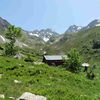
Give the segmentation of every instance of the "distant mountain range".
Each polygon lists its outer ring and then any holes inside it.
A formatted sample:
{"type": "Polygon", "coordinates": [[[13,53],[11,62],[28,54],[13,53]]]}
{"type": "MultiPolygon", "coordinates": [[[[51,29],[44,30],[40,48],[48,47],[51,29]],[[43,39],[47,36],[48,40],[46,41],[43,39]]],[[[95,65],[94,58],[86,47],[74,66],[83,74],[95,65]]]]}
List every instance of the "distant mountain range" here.
{"type": "MultiPolygon", "coordinates": [[[[98,19],[94,20],[91,22],[86,26],[85,27],[81,26],[73,25],[68,28],[64,33],[65,34],[60,34],[56,32],[51,29],[47,28],[49,29],[35,30],[31,31],[27,31],[22,29],[22,34],[23,34],[21,38],[17,40],[17,43],[16,44],[22,47],[24,46],[25,47],[30,47],[34,48],[32,47],[37,48],[38,46],[38,49],[43,49],[44,46],[48,44],[49,44],[53,45],[51,44],[55,43],[53,44],[58,43],[62,41],[63,41],[64,44],[64,40],[69,39],[67,38],[71,37],[72,34],[80,32],[86,30],[88,30],[95,27],[99,27],[100,25],[100,20],[96,20],[98,19]]],[[[11,24],[7,21],[4,19],[0,17],[0,43],[2,43],[6,42],[5,35],[4,36],[4,31],[7,30],[7,29],[11,24]]]]}
{"type": "MultiPolygon", "coordinates": [[[[53,37],[58,37],[59,35],[60,34],[54,31],[52,31],[52,29],[47,28],[49,29],[36,30],[30,31],[32,32],[23,30],[23,32],[24,32],[33,37],[36,37],[41,39],[45,42],[47,42],[53,37]]],[[[84,30],[98,26],[100,26],[100,20],[96,20],[98,19],[94,20],[87,25],[88,26],[83,27],[83,26],[72,25],[63,33],[74,33],[78,32],[82,30],[84,30]]],[[[7,21],[4,19],[0,17],[0,33],[7,29],[11,24],[7,21]]]]}
{"type": "Polygon", "coordinates": [[[79,31],[88,29],[98,26],[100,26],[100,20],[96,20],[98,19],[94,20],[91,22],[86,26],[85,27],[81,26],[71,25],[67,30],[65,33],[74,33],[79,32],[79,31]]]}
{"type": "Polygon", "coordinates": [[[69,27],[65,33],[72,33],[80,31],[80,30],[84,27],[80,26],[73,25],[69,27]]]}
{"type": "Polygon", "coordinates": [[[31,32],[28,32],[28,36],[29,35],[33,37],[37,37],[41,39],[45,42],[47,42],[51,39],[49,38],[56,37],[59,35],[57,32],[53,31],[50,29],[43,29],[41,30],[35,30],[31,32]]]}
{"type": "Polygon", "coordinates": [[[100,62],[100,26],[96,27],[90,28],[89,29],[80,31],[76,33],[70,34],[64,34],[62,38],[58,41],[54,43],[49,46],[44,50],[48,53],[46,54],[68,54],[68,53],[72,48],[76,48],[85,59],[88,63],[89,61],[96,62],[94,61],[99,62],[100,62]]]}

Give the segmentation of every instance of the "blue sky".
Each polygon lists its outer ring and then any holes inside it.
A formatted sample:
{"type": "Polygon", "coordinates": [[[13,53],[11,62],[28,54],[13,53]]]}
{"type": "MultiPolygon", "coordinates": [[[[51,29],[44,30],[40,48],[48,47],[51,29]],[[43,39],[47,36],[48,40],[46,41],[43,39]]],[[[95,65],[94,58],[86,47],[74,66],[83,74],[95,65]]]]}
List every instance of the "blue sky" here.
{"type": "Polygon", "coordinates": [[[88,24],[90,22],[95,19],[100,19],[100,0],[0,0],[0,16],[5,19],[12,24],[23,28],[23,29],[31,31],[36,29],[40,29],[51,28],[55,31],[60,32],[58,33],[63,33],[69,26],[74,24],[83,26],[88,24]]]}

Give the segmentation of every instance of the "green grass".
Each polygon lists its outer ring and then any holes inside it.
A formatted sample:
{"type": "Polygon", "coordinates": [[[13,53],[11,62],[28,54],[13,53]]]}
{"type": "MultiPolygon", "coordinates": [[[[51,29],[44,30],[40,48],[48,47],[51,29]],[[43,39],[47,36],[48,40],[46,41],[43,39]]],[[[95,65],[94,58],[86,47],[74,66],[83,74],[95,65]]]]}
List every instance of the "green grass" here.
{"type": "Polygon", "coordinates": [[[96,78],[94,80],[90,80],[86,78],[86,73],[81,72],[80,74],[75,74],[65,70],[64,68],[58,67],[51,67],[45,64],[38,65],[30,64],[32,63],[27,63],[22,60],[13,59],[13,58],[4,57],[0,56],[0,73],[4,75],[2,77],[0,80],[0,94],[5,94],[5,98],[6,97],[4,100],[10,100],[9,97],[13,97],[18,98],[22,93],[27,92],[31,92],[35,94],[42,95],[47,97],[47,100],[100,100],[100,66],[97,66],[97,69],[95,70],[96,74],[96,78]],[[15,84],[14,81],[15,79],[21,81],[21,83],[19,84],[15,84]]]}

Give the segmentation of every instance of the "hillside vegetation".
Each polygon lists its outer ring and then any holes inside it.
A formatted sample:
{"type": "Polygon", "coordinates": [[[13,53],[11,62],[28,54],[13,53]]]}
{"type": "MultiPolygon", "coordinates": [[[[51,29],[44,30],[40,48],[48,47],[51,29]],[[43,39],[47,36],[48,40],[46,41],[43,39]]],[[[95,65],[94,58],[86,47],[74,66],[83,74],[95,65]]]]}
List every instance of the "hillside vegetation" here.
{"type": "Polygon", "coordinates": [[[0,93],[5,95],[5,99],[2,100],[12,100],[8,98],[11,97],[17,98],[24,92],[31,92],[35,94],[42,95],[47,97],[47,100],[99,100],[100,98],[100,70],[99,72],[100,68],[98,65],[97,68],[95,70],[96,74],[96,78],[94,80],[90,80],[86,78],[86,73],[81,72],[80,74],[75,74],[70,72],[63,68],[59,67],[53,67],[37,62],[39,63],[32,63],[24,62],[23,60],[19,60],[11,58],[0,56],[0,93]],[[21,82],[19,83],[15,83],[14,80],[17,80],[21,82]]]}
{"type": "MultiPolygon", "coordinates": [[[[13,43],[10,49],[13,50],[14,45],[17,49],[16,52],[8,56],[5,52],[6,49],[4,43],[9,41],[5,37],[4,33],[5,34],[9,26],[7,22],[6,21],[7,26],[3,27],[2,27],[5,21],[6,20],[0,19],[1,20],[0,27],[1,28],[0,33],[0,40],[2,40],[0,47],[0,97],[2,93],[6,97],[2,100],[11,100],[10,96],[11,97],[15,100],[22,94],[25,92],[30,92],[37,95],[42,95],[48,98],[46,99],[49,100],[100,100],[100,27],[93,27],[88,29],[78,30],[73,33],[67,33],[60,35],[56,37],[48,37],[51,39],[47,42],[45,42],[40,38],[35,36],[40,35],[41,32],[36,31],[32,33],[28,33],[28,32],[21,29],[21,31],[22,37],[17,38],[16,39],[14,35],[14,41],[11,41],[9,44],[13,43]],[[42,58],[43,54],[54,55],[59,54],[63,55],[64,54],[69,54],[69,51],[74,48],[75,52],[77,50],[79,51],[75,53],[74,52],[70,52],[73,54],[68,56],[68,63],[66,59],[65,65],[59,66],[58,67],[54,66],[49,66],[45,64],[42,62],[42,58]],[[88,73],[84,72],[84,68],[81,67],[81,61],[80,56],[83,56],[82,64],[84,62],[88,62],[90,65],[89,72],[93,65],[96,65],[96,67],[93,71],[94,75],[95,75],[93,79],[90,79],[87,77],[88,73]],[[14,56],[18,55],[20,57],[19,58],[14,56]],[[70,72],[72,69],[76,71],[70,72]],[[68,72],[68,68],[69,66],[70,70],[68,72]],[[3,23],[1,22],[4,21],[3,23]],[[78,68],[78,73],[77,71],[78,68]]],[[[10,54],[11,52],[8,48],[10,46],[7,46],[7,50],[10,54]]],[[[15,31],[12,32],[15,36],[15,31]]],[[[44,31],[45,30],[42,30],[42,35],[44,31]]],[[[10,35],[11,31],[9,34],[8,36],[10,35]]],[[[12,37],[10,36],[10,37],[8,39],[12,37]]],[[[0,99],[1,100],[1,96],[0,99]]]]}
{"type": "Polygon", "coordinates": [[[61,53],[65,53],[66,51],[66,53],[72,49],[73,48],[77,48],[80,53],[85,57],[86,61],[90,61],[94,62],[92,61],[96,62],[94,61],[99,62],[100,60],[100,27],[94,27],[94,28],[86,30],[80,31],[76,33],[66,34],[68,33],[64,34],[64,37],[59,41],[55,43],[50,46],[48,46],[49,50],[49,52],[53,53],[57,52],[58,54],[61,53]]]}

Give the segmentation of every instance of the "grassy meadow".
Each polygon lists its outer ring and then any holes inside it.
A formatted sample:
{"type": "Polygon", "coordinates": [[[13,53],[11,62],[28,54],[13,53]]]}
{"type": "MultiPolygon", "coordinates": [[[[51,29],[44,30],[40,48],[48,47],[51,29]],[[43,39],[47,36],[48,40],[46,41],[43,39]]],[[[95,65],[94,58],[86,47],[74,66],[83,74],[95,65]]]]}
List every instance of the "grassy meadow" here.
{"type": "Polygon", "coordinates": [[[49,66],[45,64],[41,63],[34,63],[35,61],[33,63],[25,62],[24,60],[20,60],[8,57],[0,56],[0,94],[4,94],[5,95],[5,99],[2,100],[13,100],[8,97],[13,97],[16,99],[17,98],[25,92],[30,92],[38,95],[42,95],[48,98],[46,99],[49,100],[100,100],[100,63],[96,66],[95,73],[96,76],[94,80],[90,80],[86,78],[86,73],[83,72],[83,68],[82,71],[78,74],[76,74],[68,71],[64,68],[60,66],[59,67],[49,66]],[[15,83],[14,80],[17,80],[21,82],[19,83],[15,83]]]}

